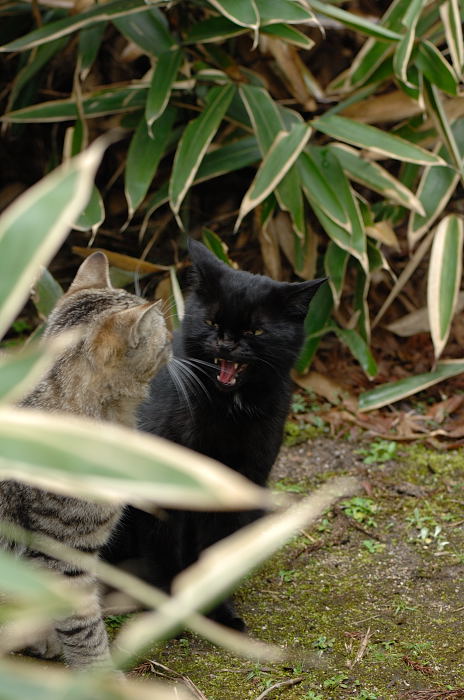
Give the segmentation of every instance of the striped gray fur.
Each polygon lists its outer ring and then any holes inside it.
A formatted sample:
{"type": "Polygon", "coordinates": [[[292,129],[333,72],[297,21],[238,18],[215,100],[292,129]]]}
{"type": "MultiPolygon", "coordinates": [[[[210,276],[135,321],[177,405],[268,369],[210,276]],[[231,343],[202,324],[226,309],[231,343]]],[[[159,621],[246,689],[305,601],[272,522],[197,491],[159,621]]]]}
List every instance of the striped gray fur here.
{"type": "MultiPolygon", "coordinates": [[[[170,356],[170,338],[158,303],[148,302],[123,290],[112,289],[109,279],[107,258],[98,252],[90,256],[81,266],[71,286],[50,315],[44,337],[56,336],[73,328],[78,329],[77,338],[61,355],[31,393],[21,402],[22,406],[69,413],[91,417],[99,421],[112,421],[131,427],[135,427],[135,411],[138,404],[147,396],[149,381],[170,356]]],[[[36,533],[46,535],[69,546],[97,557],[101,548],[108,540],[121,515],[121,508],[113,505],[85,501],[36,488],[20,482],[11,480],[0,482],[0,518],[36,533]]],[[[67,666],[83,669],[92,666],[111,666],[107,635],[101,613],[97,583],[93,575],[69,564],[0,537],[0,547],[8,549],[65,578],[69,586],[84,593],[85,607],[65,619],[51,621],[50,634],[31,650],[48,659],[61,653],[67,666]]]]}

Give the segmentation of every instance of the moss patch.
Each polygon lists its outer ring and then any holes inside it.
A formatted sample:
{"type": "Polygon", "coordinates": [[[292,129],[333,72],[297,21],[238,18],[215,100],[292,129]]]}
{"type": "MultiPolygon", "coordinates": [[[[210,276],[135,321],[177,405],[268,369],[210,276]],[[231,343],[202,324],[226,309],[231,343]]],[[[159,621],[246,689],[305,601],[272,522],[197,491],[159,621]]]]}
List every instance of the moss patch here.
{"type": "Polygon", "coordinates": [[[359,700],[394,699],[411,690],[464,688],[464,644],[462,631],[464,610],[464,500],[462,490],[464,479],[464,454],[460,451],[441,454],[419,446],[400,448],[396,459],[381,465],[363,463],[352,449],[352,458],[333,464],[337,443],[326,439],[327,459],[315,460],[314,445],[308,442],[307,457],[299,464],[298,477],[275,475],[280,490],[307,492],[336,473],[350,473],[363,476],[368,490],[359,516],[354,503],[337,506],[308,532],[300,534],[244,583],[236,594],[237,605],[248,625],[251,636],[291,649],[290,661],[284,666],[255,663],[235,657],[186,631],[181,638],[156,646],[151,657],[190,678],[209,700],[236,700],[255,699],[267,688],[282,680],[297,682],[272,689],[267,698],[328,700],[339,698],[355,698],[359,700]],[[314,464],[326,464],[326,468],[314,468],[314,464]]]}

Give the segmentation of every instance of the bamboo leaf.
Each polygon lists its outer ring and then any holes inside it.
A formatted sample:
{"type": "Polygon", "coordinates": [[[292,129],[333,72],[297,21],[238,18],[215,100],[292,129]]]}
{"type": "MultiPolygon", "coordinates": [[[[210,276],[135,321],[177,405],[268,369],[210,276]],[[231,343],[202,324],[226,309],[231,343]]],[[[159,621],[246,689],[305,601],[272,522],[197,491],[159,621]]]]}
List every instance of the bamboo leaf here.
{"type": "Polygon", "coordinates": [[[235,472],[213,461],[171,443],[117,425],[105,424],[105,430],[96,422],[75,416],[55,414],[52,420],[49,414],[29,409],[17,409],[10,407],[0,408],[0,475],[5,479],[16,478],[49,490],[82,498],[104,500],[108,502],[143,504],[149,502],[167,506],[208,509],[256,507],[268,498],[265,492],[235,472]]]}
{"type": "Polygon", "coordinates": [[[296,370],[301,374],[305,374],[307,372],[324,333],[324,329],[328,328],[329,319],[334,305],[331,289],[328,284],[323,284],[318,288],[311,306],[311,310],[306,317],[304,326],[306,338],[295,365],[296,370]]]}
{"type": "Polygon", "coordinates": [[[50,22],[20,38],[1,46],[0,51],[8,52],[25,50],[68,35],[73,32],[88,27],[93,27],[98,23],[116,19],[134,13],[145,12],[151,9],[143,0],[113,0],[107,3],[99,5],[76,15],[50,22]]]}
{"type": "Polygon", "coordinates": [[[91,147],[76,157],[58,168],[19,197],[0,217],[0,307],[2,311],[0,317],[0,337],[7,330],[29,295],[31,283],[38,276],[41,266],[46,266],[64,240],[76,217],[86,204],[91,193],[95,171],[103,154],[104,146],[102,141],[95,141],[91,147]]]}
{"type": "Polygon", "coordinates": [[[103,222],[105,217],[105,212],[103,200],[97,188],[93,185],[89,201],[76,220],[73,224],[73,228],[77,230],[84,231],[92,230],[92,233],[95,234],[100,226],[103,222]]]}
{"type": "Polygon", "coordinates": [[[456,75],[461,79],[464,62],[464,46],[461,14],[458,0],[447,0],[439,6],[440,16],[444,25],[447,42],[456,75]]]}
{"type": "Polygon", "coordinates": [[[64,343],[55,344],[55,351],[50,346],[48,352],[42,347],[30,344],[18,352],[12,353],[5,353],[0,356],[0,401],[12,403],[19,401],[35,384],[51,366],[59,353],[63,351],[64,343]]]}
{"type": "Polygon", "coordinates": [[[429,112],[436,125],[438,131],[447,149],[452,162],[460,173],[462,178],[462,157],[454,136],[453,130],[449,122],[441,101],[437,88],[424,77],[423,84],[423,93],[425,102],[429,112]]]}
{"type": "Polygon", "coordinates": [[[261,26],[260,31],[263,34],[273,36],[296,46],[299,48],[306,50],[310,50],[315,44],[315,42],[304,34],[290,25],[281,23],[277,23],[264,26],[261,26]]]}
{"type": "Polygon", "coordinates": [[[231,267],[236,268],[237,266],[230,258],[228,254],[228,247],[220,237],[213,231],[205,227],[202,230],[202,238],[203,242],[216,256],[220,260],[231,267]]]}
{"type": "Polygon", "coordinates": [[[297,124],[290,132],[280,131],[277,135],[271,147],[264,158],[251,185],[243,198],[234,231],[236,232],[243,218],[272,192],[283,178],[296,160],[310,137],[311,129],[304,124],[297,124]]]}
{"type": "Polygon", "coordinates": [[[335,307],[339,307],[344,282],[347,264],[349,257],[349,253],[331,240],[328,245],[324,256],[324,268],[332,293],[335,307]]]}
{"type": "MultiPolygon", "coordinates": [[[[146,101],[148,86],[143,83],[140,84],[132,84],[126,87],[112,87],[101,89],[83,96],[82,109],[86,117],[95,117],[118,113],[124,113],[144,108],[146,101]]],[[[50,122],[65,121],[71,119],[78,119],[80,115],[75,100],[71,99],[57,100],[35,104],[0,116],[0,121],[19,123],[50,122]]]]}
{"type": "Polygon", "coordinates": [[[406,26],[407,30],[395,50],[393,58],[393,69],[398,78],[404,83],[409,86],[408,73],[408,66],[414,45],[416,34],[416,27],[419,17],[424,5],[425,0],[412,0],[410,6],[405,14],[403,22],[406,26]]]}
{"type": "Polygon", "coordinates": [[[380,24],[375,24],[358,15],[353,14],[347,11],[328,3],[317,0],[311,0],[311,8],[315,11],[340,22],[345,26],[382,41],[395,42],[401,40],[401,35],[380,24]]]}
{"type": "MultiPolygon", "coordinates": [[[[417,243],[429,230],[446,206],[455,189],[459,179],[459,175],[450,165],[425,167],[417,192],[417,195],[425,210],[425,216],[415,213],[411,214],[408,224],[408,240],[410,248],[413,249],[417,243]]],[[[459,118],[451,127],[453,137],[461,151],[464,146],[464,118],[459,118]]],[[[438,152],[442,158],[449,157],[447,150],[444,146],[438,152]]]]}
{"type": "Polygon", "coordinates": [[[385,198],[419,213],[424,215],[425,211],[421,202],[411,190],[407,188],[404,184],[390,174],[390,173],[375,162],[363,159],[359,152],[344,144],[334,143],[329,146],[335,153],[345,172],[349,175],[351,179],[379,193],[385,198]]]}
{"type": "Polygon", "coordinates": [[[42,274],[34,286],[32,294],[32,300],[38,312],[39,316],[44,320],[49,314],[63,294],[63,290],[61,286],[46,268],[44,268],[42,274]]]}
{"type": "Polygon", "coordinates": [[[310,22],[318,24],[314,14],[309,9],[307,5],[302,3],[291,0],[256,0],[256,4],[260,18],[260,22],[262,26],[284,22],[290,24],[304,24],[310,22]]]}
{"type": "Polygon", "coordinates": [[[177,215],[186,193],[194,179],[204,155],[220,124],[232,99],[235,89],[233,85],[228,84],[222,87],[215,87],[210,90],[210,99],[201,115],[189,123],[185,130],[176,152],[169,188],[169,193],[172,211],[177,215]]]}
{"type": "Polygon", "coordinates": [[[377,365],[368,345],[358,332],[352,329],[343,329],[334,325],[329,329],[334,331],[339,338],[349,349],[361,366],[367,377],[371,379],[375,377],[377,373],[377,365]]]}
{"type": "Polygon", "coordinates": [[[449,215],[442,220],[438,226],[434,238],[431,253],[428,275],[428,282],[427,295],[430,326],[436,359],[440,356],[446,344],[449,334],[453,317],[456,307],[462,272],[462,254],[464,229],[462,219],[454,215],[449,215]]]}
{"type": "Polygon", "coordinates": [[[440,382],[464,372],[464,360],[447,360],[439,363],[434,371],[410,377],[394,382],[381,385],[369,391],[362,393],[359,398],[359,411],[367,411],[377,409],[403,399],[414,394],[424,390],[440,382]]]}
{"type": "Polygon", "coordinates": [[[160,54],[153,75],[148,94],[145,110],[145,116],[149,129],[155,120],[162,115],[168,103],[172,88],[173,83],[176,78],[184,57],[183,50],[175,49],[160,54]]]}
{"type": "Polygon", "coordinates": [[[186,38],[185,43],[190,44],[216,42],[220,42],[232,37],[242,34],[248,31],[247,27],[241,26],[223,16],[215,16],[196,23],[191,26],[186,38]]]}
{"type": "Polygon", "coordinates": [[[325,174],[313,157],[311,151],[306,151],[300,157],[297,165],[303,189],[310,204],[315,204],[330,218],[339,226],[346,229],[348,233],[351,233],[350,221],[342,203],[333,187],[333,183],[327,179],[325,174]]]}
{"type": "Polygon", "coordinates": [[[172,128],[176,115],[176,110],[169,108],[153,124],[151,134],[144,117],[142,117],[129,145],[125,175],[125,193],[128,204],[128,221],[132,218],[133,214],[144,198],[156,172],[160,161],[165,151],[168,140],[168,136],[172,128]]]}
{"type": "Polygon", "coordinates": [[[113,23],[122,34],[129,40],[141,48],[146,54],[156,56],[171,49],[177,43],[173,35],[169,32],[167,20],[158,8],[153,6],[153,2],[151,2],[147,11],[124,16],[117,19],[113,19],[113,23]]]}
{"type": "Polygon", "coordinates": [[[429,40],[424,40],[419,43],[415,59],[416,65],[424,74],[430,82],[445,92],[452,95],[457,95],[457,80],[451,67],[442,54],[429,40]]]}
{"type": "Polygon", "coordinates": [[[310,122],[314,128],[332,137],[369,150],[389,158],[394,158],[404,161],[428,165],[443,165],[443,160],[438,156],[402,138],[388,133],[370,125],[360,123],[350,119],[336,115],[327,115],[310,122]]]}
{"type": "Polygon", "coordinates": [[[258,30],[260,19],[255,0],[209,0],[210,4],[214,6],[221,14],[231,21],[238,25],[249,28],[256,32],[258,30]]]}
{"type": "Polygon", "coordinates": [[[88,75],[100,48],[107,25],[104,21],[95,25],[82,30],[79,34],[79,45],[78,49],[79,61],[79,71],[81,80],[84,81],[88,75]]]}

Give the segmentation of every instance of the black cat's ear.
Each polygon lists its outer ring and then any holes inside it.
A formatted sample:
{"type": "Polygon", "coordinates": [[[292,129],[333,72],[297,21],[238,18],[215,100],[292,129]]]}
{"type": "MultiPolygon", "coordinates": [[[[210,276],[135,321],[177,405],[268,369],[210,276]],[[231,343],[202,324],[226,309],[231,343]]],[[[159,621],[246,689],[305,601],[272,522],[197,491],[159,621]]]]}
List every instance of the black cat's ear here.
{"type": "Polygon", "coordinates": [[[188,248],[193,267],[193,273],[192,275],[194,287],[199,291],[203,291],[209,294],[214,293],[217,289],[217,282],[224,272],[229,268],[222,262],[203,244],[189,237],[188,242],[188,248]]]}
{"type": "Polygon", "coordinates": [[[84,260],[79,269],[68,291],[68,292],[74,292],[86,289],[112,288],[109,276],[109,267],[108,260],[104,253],[97,251],[84,260]]]}
{"type": "Polygon", "coordinates": [[[311,281],[291,283],[285,284],[284,291],[286,302],[286,311],[295,317],[304,319],[307,313],[311,301],[320,286],[327,281],[328,277],[323,277],[311,281]]]}

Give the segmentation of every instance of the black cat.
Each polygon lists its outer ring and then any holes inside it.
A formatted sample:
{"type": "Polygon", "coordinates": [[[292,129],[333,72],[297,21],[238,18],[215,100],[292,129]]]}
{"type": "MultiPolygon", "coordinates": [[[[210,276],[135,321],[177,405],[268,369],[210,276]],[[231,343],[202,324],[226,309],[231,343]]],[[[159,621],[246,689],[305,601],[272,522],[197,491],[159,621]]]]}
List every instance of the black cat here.
{"type": "MultiPolygon", "coordinates": [[[[150,399],[141,406],[139,424],[142,429],[188,447],[224,463],[260,485],[265,485],[281,444],[291,393],[290,372],[303,342],[304,320],[312,297],[324,279],[297,283],[276,282],[266,277],[235,270],[220,261],[202,244],[191,240],[189,246],[193,267],[193,287],[187,301],[182,327],[174,339],[174,358],[170,367],[161,370],[152,382],[150,399]]],[[[138,559],[138,573],[154,584],[167,589],[173,576],[197,559],[202,550],[258,517],[259,512],[208,513],[170,511],[164,520],[155,520],[145,513],[132,508],[127,513],[117,539],[113,541],[107,557],[114,562],[128,557],[138,559]]],[[[243,629],[243,621],[234,612],[230,602],[218,606],[210,615],[215,619],[238,629],[243,629]]]]}

